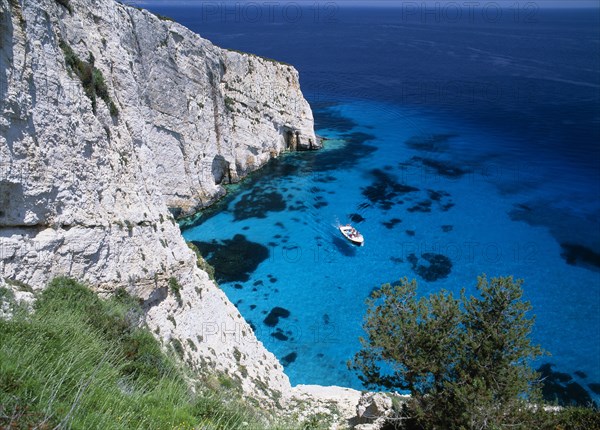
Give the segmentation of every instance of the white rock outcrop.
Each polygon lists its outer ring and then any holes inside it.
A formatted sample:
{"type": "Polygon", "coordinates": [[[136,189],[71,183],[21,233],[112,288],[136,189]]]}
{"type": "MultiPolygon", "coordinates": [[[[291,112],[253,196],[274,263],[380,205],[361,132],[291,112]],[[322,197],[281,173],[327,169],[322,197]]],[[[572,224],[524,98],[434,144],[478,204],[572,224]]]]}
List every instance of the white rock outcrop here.
{"type": "Polygon", "coordinates": [[[321,422],[321,424],[328,424],[328,429],[335,430],[353,428],[354,421],[356,421],[356,411],[358,403],[361,398],[361,392],[353,389],[335,386],[303,385],[297,385],[291,389],[291,397],[286,405],[290,415],[296,415],[299,422],[310,420],[313,416],[327,417],[327,422],[321,422]]]}
{"type": "Polygon", "coordinates": [[[393,412],[393,403],[391,398],[387,395],[383,393],[364,393],[361,397],[356,407],[356,415],[358,419],[358,424],[354,428],[361,430],[378,430],[385,424],[386,418],[390,416],[393,412]]]}
{"type": "Polygon", "coordinates": [[[223,194],[222,183],[237,181],[284,151],[317,147],[311,111],[299,88],[298,73],[293,67],[251,55],[222,50],[177,23],[162,20],[150,13],[107,0],[0,0],[0,275],[40,289],[52,278],[61,274],[81,280],[102,293],[122,286],[145,300],[148,324],[166,344],[180,344],[185,360],[198,369],[218,370],[239,379],[246,392],[271,399],[273,392],[289,390],[289,381],[275,357],[262,346],[235,307],[196,264],[196,255],[188,248],[172,215],[190,214],[223,194]],[[80,80],[66,63],[61,41],[101,72],[119,115],[111,115],[108,104],[98,97],[95,110],[80,80]],[[178,295],[169,285],[175,280],[182,287],[178,295]],[[72,12],[60,3],[70,4],[72,12]]]}

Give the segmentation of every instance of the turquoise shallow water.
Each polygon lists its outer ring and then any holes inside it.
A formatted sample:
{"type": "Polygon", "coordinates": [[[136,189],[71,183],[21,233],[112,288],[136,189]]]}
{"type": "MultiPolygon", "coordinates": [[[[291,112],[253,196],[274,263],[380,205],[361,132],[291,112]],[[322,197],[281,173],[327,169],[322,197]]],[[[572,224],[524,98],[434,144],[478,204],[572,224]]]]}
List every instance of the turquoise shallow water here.
{"type": "MultiPolygon", "coordinates": [[[[344,362],[357,351],[365,297],[378,285],[406,276],[418,278],[422,293],[447,289],[473,288],[478,274],[500,275],[511,274],[523,278],[526,297],[532,302],[537,318],[534,339],[553,354],[535,364],[544,364],[549,398],[586,403],[591,395],[600,396],[600,137],[600,64],[597,60],[599,15],[590,10],[542,9],[515,14],[514,4],[503,8],[502,19],[490,20],[479,14],[457,20],[406,15],[404,8],[306,7],[294,18],[264,4],[255,20],[224,5],[208,9],[199,3],[153,6],[157,12],[175,19],[218,45],[285,61],[299,69],[302,89],[314,108],[319,133],[333,139],[344,138],[347,144],[331,139],[323,152],[286,155],[231,189],[228,198],[202,215],[201,223],[184,231],[186,238],[195,241],[218,269],[221,286],[253,325],[260,339],[282,360],[293,383],[343,384],[360,388],[357,378],[346,370],[344,362]],[[358,250],[344,241],[334,227],[351,219],[365,235],[366,246],[358,250]]],[[[257,4],[247,6],[257,13],[257,4]]]]}
{"type": "Polygon", "coordinates": [[[600,273],[593,252],[600,247],[600,234],[596,222],[600,204],[594,196],[593,172],[564,160],[559,162],[549,154],[527,151],[515,136],[490,133],[455,118],[391,104],[363,100],[314,105],[319,133],[329,139],[321,152],[286,154],[229,191],[229,195],[183,232],[187,240],[194,241],[217,270],[220,285],[245,318],[251,322],[259,339],[282,361],[293,384],[341,385],[362,389],[360,382],[346,367],[346,362],[358,350],[366,299],[372,289],[405,276],[418,279],[420,292],[473,290],[478,274],[511,275],[523,279],[526,298],[532,302],[537,319],[533,339],[553,355],[536,363],[553,363],[555,371],[567,373],[591,395],[600,377],[600,273]],[[352,221],[366,239],[365,247],[355,247],[342,238],[335,226],[352,221]]]}

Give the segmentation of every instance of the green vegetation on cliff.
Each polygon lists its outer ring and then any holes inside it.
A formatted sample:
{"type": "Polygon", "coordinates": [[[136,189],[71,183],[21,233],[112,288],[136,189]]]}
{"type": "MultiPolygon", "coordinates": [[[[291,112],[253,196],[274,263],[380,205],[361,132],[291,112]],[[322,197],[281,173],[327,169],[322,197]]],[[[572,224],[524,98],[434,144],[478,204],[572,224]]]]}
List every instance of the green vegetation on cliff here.
{"type": "Polygon", "coordinates": [[[104,77],[101,71],[95,67],[95,58],[90,52],[88,61],[82,61],[79,57],[65,41],[61,40],[59,44],[63,52],[65,58],[65,62],[70,71],[74,72],[81,82],[85,93],[91,101],[93,112],[96,113],[97,105],[97,97],[99,97],[105,102],[109,109],[111,116],[118,116],[118,109],[110,97],[104,77]]]}
{"type": "MultiPolygon", "coordinates": [[[[65,428],[80,429],[238,429],[273,428],[234,393],[225,387],[208,388],[207,384],[192,384],[188,374],[172,356],[163,352],[159,343],[148,330],[140,328],[143,316],[139,303],[122,289],[107,300],[102,300],[83,285],[66,278],[57,278],[38,297],[32,314],[16,305],[11,320],[0,319],[0,429],[37,429],[65,428]]],[[[7,289],[0,289],[0,299],[12,299],[7,289]]]]}

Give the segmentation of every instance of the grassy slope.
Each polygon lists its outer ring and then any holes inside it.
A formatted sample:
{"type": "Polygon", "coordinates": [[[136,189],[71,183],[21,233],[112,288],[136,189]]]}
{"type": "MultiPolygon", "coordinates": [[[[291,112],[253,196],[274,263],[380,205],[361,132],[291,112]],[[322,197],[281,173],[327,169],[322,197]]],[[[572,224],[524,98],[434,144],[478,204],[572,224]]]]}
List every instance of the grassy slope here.
{"type": "Polygon", "coordinates": [[[0,428],[52,428],[56,426],[77,429],[185,429],[198,428],[233,429],[242,427],[248,429],[271,427],[236,396],[229,392],[197,386],[195,395],[191,390],[184,373],[169,356],[162,352],[159,344],[147,330],[136,328],[142,314],[135,300],[121,290],[110,300],[102,300],[84,286],[66,278],[57,278],[38,298],[33,315],[17,310],[11,321],[0,320],[0,428]]]}

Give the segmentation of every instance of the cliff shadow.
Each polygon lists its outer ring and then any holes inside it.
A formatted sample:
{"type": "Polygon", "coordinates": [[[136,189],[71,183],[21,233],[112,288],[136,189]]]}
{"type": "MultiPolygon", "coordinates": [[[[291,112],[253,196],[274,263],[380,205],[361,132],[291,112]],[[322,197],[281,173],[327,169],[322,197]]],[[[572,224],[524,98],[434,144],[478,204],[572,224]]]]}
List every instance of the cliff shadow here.
{"type": "MultiPolygon", "coordinates": [[[[11,7],[7,1],[2,1],[0,4],[0,111],[2,111],[6,102],[8,90],[8,73],[13,63],[13,38],[14,28],[13,28],[11,7]]],[[[11,6],[15,8],[17,6],[11,6]]]]}

